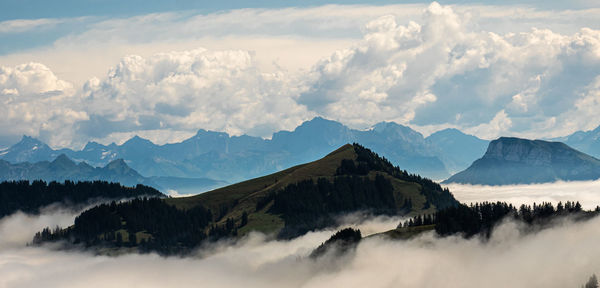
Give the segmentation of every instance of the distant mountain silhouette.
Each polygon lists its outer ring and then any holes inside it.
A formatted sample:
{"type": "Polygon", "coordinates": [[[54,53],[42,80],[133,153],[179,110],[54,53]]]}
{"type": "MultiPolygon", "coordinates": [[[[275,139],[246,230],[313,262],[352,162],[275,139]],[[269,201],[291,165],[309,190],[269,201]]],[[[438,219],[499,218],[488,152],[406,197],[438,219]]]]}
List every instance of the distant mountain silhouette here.
{"type": "Polygon", "coordinates": [[[557,140],[561,141],[572,147],[600,159],[600,126],[595,129],[588,131],[578,131],[566,137],[557,138],[557,140]]]}
{"type": "Polygon", "coordinates": [[[477,159],[486,151],[489,141],[478,138],[474,136],[465,134],[459,130],[455,129],[445,129],[432,134],[425,139],[429,144],[440,149],[439,156],[451,173],[455,173],[466,168],[476,159],[477,159]]]}
{"type": "Polygon", "coordinates": [[[600,178],[600,160],[574,149],[563,143],[538,140],[531,140],[516,138],[503,137],[491,142],[484,156],[476,161],[467,169],[454,175],[443,183],[462,183],[492,185],[522,184],[552,182],[558,180],[592,180],[600,178]]]}
{"type": "Polygon", "coordinates": [[[85,181],[102,180],[112,182],[118,182],[127,186],[134,186],[137,184],[152,184],[148,180],[132,169],[121,159],[113,160],[105,166],[96,168],[91,166],[84,162],[78,164],[68,158],[65,154],[60,154],[53,162],[43,161],[32,163],[27,162],[12,164],[4,160],[0,160],[0,181],[17,180],[32,180],[57,181],[62,182],[66,180],[81,181],[85,181]]]}
{"type": "Polygon", "coordinates": [[[112,144],[104,145],[90,141],[82,150],[76,151],[68,149],[54,150],[38,140],[26,136],[18,143],[0,153],[0,158],[14,163],[23,162],[50,161],[62,153],[77,161],[84,161],[93,166],[103,166],[118,158],[125,159],[129,165],[143,175],[148,176],[221,179],[229,182],[238,181],[264,175],[302,163],[319,159],[335,148],[348,143],[356,142],[369,147],[403,169],[435,179],[443,179],[450,175],[449,171],[458,171],[465,168],[480,155],[479,151],[484,151],[487,141],[465,134],[457,130],[442,131],[425,138],[418,132],[408,127],[391,122],[380,122],[367,131],[352,129],[338,122],[318,117],[303,123],[292,131],[282,131],[274,133],[272,139],[264,139],[245,135],[232,137],[228,133],[200,130],[194,136],[179,143],[157,145],[148,140],[135,136],[121,145],[112,144]],[[466,148],[468,152],[461,152],[460,148],[466,148]]]}
{"type": "Polygon", "coordinates": [[[25,180],[43,180],[47,182],[55,181],[62,182],[66,180],[77,181],[90,181],[99,180],[118,183],[127,186],[134,186],[138,184],[142,184],[153,187],[160,190],[166,194],[170,188],[176,190],[180,193],[202,192],[226,184],[226,183],[209,179],[197,178],[155,177],[147,178],[141,175],[136,171],[128,166],[126,162],[122,159],[113,160],[103,167],[94,167],[84,162],[76,163],[64,154],[61,154],[52,161],[42,161],[34,163],[25,162],[13,164],[4,160],[0,160],[0,181],[25,180]]]}

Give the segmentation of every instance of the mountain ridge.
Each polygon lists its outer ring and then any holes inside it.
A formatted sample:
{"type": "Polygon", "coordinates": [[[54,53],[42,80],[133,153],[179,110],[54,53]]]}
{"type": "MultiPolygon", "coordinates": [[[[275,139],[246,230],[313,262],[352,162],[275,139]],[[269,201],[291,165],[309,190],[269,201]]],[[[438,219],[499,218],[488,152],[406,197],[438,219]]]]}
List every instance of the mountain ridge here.
{"type": "MultiPolygon", "coordinates": [[[[316,160],[343,144],[356,142],[372,148],[402,168],[435,179],[442,179],[448,177],[450,172],[467,167],[477,157],[467,154],[456,157],[452,156],[453,145],[446,145],[433,137],[426,137],[408,127],[392,122],[381,122],[366,130],[352,129],[338,122],[318,117],[301,124],[292,131],[276,131],[271,139],[264,139],[245,135],[231,136],[226,133],[199,129],[195,135],[180,142],[161,145],[157,145],[136,135],[121,145],[112,144],[104,145],[91,141],[78,151],[67,149],[54,150],[50,148],[34,151],[28,142],[35,138],[28,137],[4,151],[0,158],[12,162],[51,160],[64,153],[77,161],[84,161],[94,166],[103,166],[115,159],[124,158],[130,166],[145,176],[192,177],[201,177],[234,182],[269,174],[302,163],[316,160]]],[[[461,132],[454,135],[458,147],[468,139],[468,135],[461,132]]],[[[488,144],[484,139],[468,146],[478,145],[482,147],[488,144]]]]}
{"type": "Polygon", "coordinates": [[[41,180],[48,182],[57,181],[57,182],[72,181],[96,181],[96,180],[120,183],[125,186],[134,186],[141,184],[154,187],[166,193],[171,189],[176,190],[180,193],[197,193],[202,192],[209,188],[226,184],[226,183],[203,178],[152,177],[144,177],[128,165],[124,159],[114,159],[103,167],[94,167],[88,164],[84,161],[77,163],[64,154],[61,154],[51,161],[41,161],[33,163],[23,162],[14,164],[0,159],[0,181],[11,181],[26,180],[30,181],[41,180]]]}
{"type": "Polygon", "coordinates": [[[583,152],[593,156],[600,159],[600,125],[594,129],[586,131],[578,131],[565,137],[558,138],[556,139],[567,144],[583,152]]]}
{"type": "Polygon", "coordinates": [[[403,171],[372,151],[358,144],[346,144],[316,161],[298,165],[273,174],[249,180],[190,197],[158,199],[137,199],[127,202],[98,206],[84,212],[75,219],[75,224],[46,237],[51,240],[61,239],[92,246],[112,247],[118,249],[122,247],[134,247],[142,251],[157,251],[167,254],[190,251],[206,240],[217,240],[230,237],[240,237],[252,231],[257,231],[283,238],[294,238],[310,231],[336,225],[336,216],[359,211],[368,211],[375,215],[406,215],[429,214],[441,209],[459,204],[450,192],[431,180],[403,171]],[[100,221],[103,225],[94,225],[100,221]]]}

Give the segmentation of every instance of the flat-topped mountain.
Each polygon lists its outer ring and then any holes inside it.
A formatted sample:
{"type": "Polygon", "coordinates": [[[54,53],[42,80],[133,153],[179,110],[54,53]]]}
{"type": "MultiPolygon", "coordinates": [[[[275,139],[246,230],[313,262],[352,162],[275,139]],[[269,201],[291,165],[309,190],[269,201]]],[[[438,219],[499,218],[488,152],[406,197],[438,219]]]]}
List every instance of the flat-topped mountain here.
{"type": "Polygon", "coordinates": [[[468,168],[447,179],[444,183],[460,183],[492,185],[522,184],[552,182],[559,180],[571,181],[576,180],[591,180],[600,178],[600,160],[574,149],[563,143],[538,140],[531,140],[516,138],[502,137],[490,143],[486,152],[483,157],[477,160],[468,168]]]}
{"type": "Polygon", "coordinates": [[[94,245],[98,244],[119,247],[123,246],[162,251],[166,253],[175,252],[195,247],[205,240],[240,236],[252,231],[259,231],[285,238],[296,237],[309,231],[335,225],[336,216],[359,211],[368,211],[376,215],[429,214],[443,208],[459,205],[450,192],[431,180],[409,173],[393,166],[390,162],[358,144],[351,145],[347,144],[319,160],[290,168],[270,175],[246,181],[190,197],[161,199],[139,200],[111,205],[101,205],[82,213],[75,221],[75,225],[60,232],[58,237],[94,245]]]}

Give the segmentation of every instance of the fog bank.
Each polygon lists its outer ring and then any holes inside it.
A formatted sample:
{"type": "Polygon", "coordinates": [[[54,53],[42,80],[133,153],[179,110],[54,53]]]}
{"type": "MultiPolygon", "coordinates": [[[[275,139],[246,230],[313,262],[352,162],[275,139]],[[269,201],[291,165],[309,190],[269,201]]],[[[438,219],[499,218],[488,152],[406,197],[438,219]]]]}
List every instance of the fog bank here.
{"type": "Polygon", "coordinates": [[[46,227],[51,227],[53,230],[57,225],[61,227],[67,227],[73,224],[75,217],[82,212],[54,205],[41,209],[41,215],[26,214],[20,211],[4,217],[0,218],[0,251],[11,248],[16,248],[23,247],[27,243],[32,241],[34,234],[46,227]]]}
{"type": "MultiPolygon", "coordinates": [[[[113,257],[95,256],[87,252],[55,251],[45,247],[30,247],[6,245],[4,237],[0,243],[0,287],[256,287],[490,287],[579,287],[591,274],[600,272],[600,245],[596,244],[600,236],[600,218],[577,224],[565,222],[552,229],[529,235],[522,235],[518,225],[507,222],[497,229],[489,242],[484,243],[478,239],[465,240],[457,237],[440,239],[430,233],[409,241],[395,241],[378,238],[368,238],[360,243],[355,253],[339,259],[324,258],[314,261],[305,257],[332,234],[333,230],[310,233],[292,241],[267,241],[264,235],[253,233],[235,245],[215,244],[189,258],[163,257],[154,254],[113,257]]],[[[12,216],[0,221],[0,231],[5,232],[33,223],[45,224],[63,221],[61,215],[54,213],[37,217],[12,216]]],[[[355,214],[344,219],[350,221],[365,220],[357,227],[364,231],[374,232],[396,226],[397,218],[367,218],[363,215],[355,214]]]]}
{"type": "Polygon", "coordinates": [[[458,201],[465,203],[470,203],[486,201],[502,201],[514,204],[514,205],[529,204],[544,202],[550,202],[554,204],[560,201],[579,201],[582,205],[584,209],[593,209],[600,204],[600,179],[593,181],[574,181],[570,182],[560,181],[552,183],[521,185],[510,185],[494,186],[480,185],[454,184],[444,185],[444,187],[448,187],[458,201]]]}

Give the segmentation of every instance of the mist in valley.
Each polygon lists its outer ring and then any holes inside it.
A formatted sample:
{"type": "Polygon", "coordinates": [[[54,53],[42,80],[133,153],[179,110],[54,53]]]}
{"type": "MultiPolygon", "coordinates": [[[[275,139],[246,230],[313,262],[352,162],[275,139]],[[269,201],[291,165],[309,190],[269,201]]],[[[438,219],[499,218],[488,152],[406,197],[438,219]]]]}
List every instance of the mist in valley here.
{"type": "MultiPolygon", "coordinates": [[[[46,209],[39,217],[19,213],[0,219],[0,287],[273,287],[579,287],[591,274],[600,272],[600,245],[596,244],[600,236],[600,218],[574,223],[565,218],[551,228],[534,233],[524,233],[519,223],[504,222],[495,229],[490,239],[452,237],[440,238],[429,232],[409,241],[398,241],[377,237],[369,237],[360,242],[356,249],[342,257],[335,257],[329,254],[315,260],[308,257],[312,250],[327,239],[339,228],[348,227],[359,228],[364,236],[395,228],[402,219],[397,217],[370,217],[360,214],[349,215],[340,219],[340,227],[311,233],[290,241],[277,241],[258,233],[252,233],[236,243],[220,242],[203,247],[188,257],[164,257],[154,254],[129,254],[116,257],[96,255],[88,251],[79,250],[59,251],[52,246],[36,247],[26,246],[36,232],[47,226],[69,226],[76,214],[63,209],[46,209]]],[[[490,201],[531,202],[571,200],[580,200],[585,208],[595,207],[594,203],[600,203],[600,195],[592,192],[598,181],[582,183],[563,183],[507,187],[484,187],[476,199],[476,187],[466,190],[457,189],[456,197],[462,201],[490,201]],[[520,198],[511,193],[520,193],[520,198]]]]}
{"type": "Polygon", "coordinates": [[[481,185],[457,184],[454,183],[443,186],[448,188],[461,203],[471,203],[487,201],[500,201],[510,203],[517,206],[524,204],[530,205],[534,203],[550,202],[555,206],[558,202],[575,201],[579,201],[583,208],[587,210],[593,209],[600,204],[600,179],[593,181],[559,181],[551,183],[512,185],[493,186],[481,185]]]}

